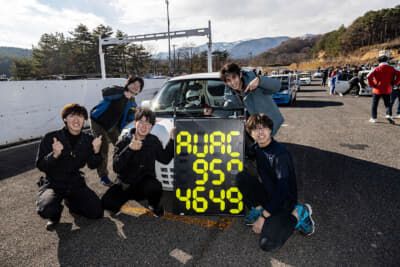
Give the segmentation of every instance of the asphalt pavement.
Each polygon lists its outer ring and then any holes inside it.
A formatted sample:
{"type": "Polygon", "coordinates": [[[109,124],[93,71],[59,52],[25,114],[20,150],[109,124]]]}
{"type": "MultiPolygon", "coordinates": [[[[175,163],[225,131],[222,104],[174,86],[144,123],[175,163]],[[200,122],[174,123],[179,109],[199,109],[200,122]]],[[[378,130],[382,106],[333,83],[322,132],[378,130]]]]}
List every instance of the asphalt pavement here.
{"type": "MultiPolygon", "coordinates": [[[[72,215],[65,208],[60,223],[54,232],[47,232],[44,226],[46,222],[35,213],[35,204],[38,189],[36,183],[41,174],[34,166],[38,143],[0,150],[0,266],[220,266],[398,266],[400,262],[399,234],[400,202],[400,119],[396,120],[397,125],[392,125],[385,120],[383,102],[379,104],[377,124],[369,123],[371,102],[371,97],[330,96],[326,88],[321,88],[319,80],[314,80],[311,86],[304,87],[298,92],[296,105],[279,107],[286,120],[275,138],[286,145],[293,155],[297,174],[300,204],[306,202],[312,205],[316,231],[314,235],[306,238],[296,231],[278,252],[264,252],[258,246],[258,237],[243,222],[241,217],[226,218],[206,217],[185,220],[171,217],[157,218],[148,215],[121,214],[112,216],[106,211],[104,219],[92,220],[72,215]],[[208,225],[200,221],[216,222],[208,225]]],[[[101,196],[107,190],[100,183],[94,170],[84,169],[88,185],[101,196]]],[[[169,210],[172,197],[172,192],[165,192],[162,200],[169,210]]],[[[130,200],[128,206],[141,208],[140,204],[130,200]]]]}

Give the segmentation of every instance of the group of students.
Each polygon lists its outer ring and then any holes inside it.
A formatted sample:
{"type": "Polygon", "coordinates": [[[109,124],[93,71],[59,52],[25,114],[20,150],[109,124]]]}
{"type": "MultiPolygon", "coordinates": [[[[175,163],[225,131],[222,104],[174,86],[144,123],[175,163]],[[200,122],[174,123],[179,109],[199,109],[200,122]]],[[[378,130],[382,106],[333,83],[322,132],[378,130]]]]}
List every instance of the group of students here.
{"type": "MultiPolygon", "coordinates": [[[[102,218],[104,209],[117,214],[123,204],[131,199],[148,201],[149,207],[157,217],[164,216],[164,209],[161,203],[162,187],[155,174],[155,160],[167,164],[174,157],[174,128],[170,134],[170,140],[164,149],[158,138],[150,133],[155,123],[155,114],[149,109],[137,107],[133,97],[143,90],[144,82],[140,77],[128,77],[125,87],[113,87],[103,89],[103,100],[90,111],[90,119],[93,136],[82,131],[83,126],[89,115],[85,107],[78,104],[68,104],[60,113],[65,125],[62,129],[47,133],[41,141],[35,165],[46,175],[40,179],[37,206],[37,212],[43,218],[48,219],[46,228],[53,231],[59,223],[63,209],[62,200],[70,212],[89,218],[102,218]],[[79,170],[86,165],[90,168],[97,168],[101,182],[109,187],[101,199],[86,184],[84,174],[79,170]],[[113,159],[113,169],[118,176],[113,183],[108,177],[107,164],[108,142],[115,144],[113,159]],[[135,126],[127,135],[120,136],[121,131],[133,118],[135,126]]],[[[254,72],[241,70],[237,64],[231,63],[225,65],[220,71],[220,76],[225,84],[225,110],[206,108],[203,113],[207,116],[229,117],[233,113],[229,109],[241,107],[248,114],[241,114],[247,117],[246,126],[246,155],[245,170],[237,175],[236,183],[243,195],[243,200],[250,212],[244,218],[247,224],[252,225],[253,232],[260,234],[259,245],[265,252],[279,249],[296,229],[307,236],[315,232],[315,224],[311,216],[312,210],[310,204],[298,205],[296,175],[292,158],[288,150],[273,138],[283,121],[283,117],[271,96],[280,89],[279,81],[263,76],[257,76],[254,72]]]]}

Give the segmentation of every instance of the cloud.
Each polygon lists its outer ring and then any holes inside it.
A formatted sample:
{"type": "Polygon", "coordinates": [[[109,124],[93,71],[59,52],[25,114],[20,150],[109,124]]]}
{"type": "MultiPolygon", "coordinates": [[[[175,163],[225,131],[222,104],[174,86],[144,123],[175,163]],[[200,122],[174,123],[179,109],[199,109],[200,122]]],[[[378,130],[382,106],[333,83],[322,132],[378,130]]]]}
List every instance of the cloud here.
{"type": "MultiPolygon", "coordinates": [[[[325,33],[336,29],[342,25],[348,26],[358,17],[370,10],[378,10],[384,8],[392,8],[400,3],[396,0],[365,1],[351,0],[339,3],[334,1],[312,0],[293,1],[288,0],[202,0],[169,0],[170,31],[209,27],[207,21],[211,20],[213,42],[228,42],[254,38],[281,36],[288,36],[292,37],[301,36],[308,33],[315,34],[325,33]]],[[[45,33],[63,32],[65,34],[74,29],[78,24],[82,23],[92,29],[100,24],[104,24],[112,27],[114,32],[118,29],[130,35],[167,32],[167,13],[165,0],[149,0],[143,1],[121,0],[65,0],[61,1],[47,0],[0,0],[4,2],[0,11],[0,29],[2,33],[0,40],[0,45],[13,45],[23,47],[29,47],[37,44],[41,35],[45,33]]],[[[188,39],[173,39],[173,43],[178,44],[192,42],[199,44],[207,42],[206,37],[192,37],[188,39]]],[[[162,52],[166,46],[164,41],[156,41],[154,47],[162,46],[162,52]]]]}
{"type": "MultiPolygon", "coordinates": [[[[376,10],[384,8],[391,8],[398,4],[396,0],[384,0],[372,2],[365,2],[354,0],[338,3],[334,1],[310,0],[297,1],[287,0],[249,0],[243,1],[233,0],[204,0],[198,1],[176,0],[169,0],[169,6],[171,26],[171,30],[177,30],[208,27],[208,20],[211,20],[213,37],[214,41],[234,41],[244,39],[271,36],[301,36],[307,33],[318,34],[328,32],[336,29],[342,25],[348,26],[358,17],[370,10],[376,10]]],[[[166,7],[165,0],[150,0],[144,1],[114,0],[112,6],[120,12],[119,23],[131,35],[166,31],[166,7]]]]}
{"type": "Polygon", "coordinates": [[[37,44],[42,34],[60,32],[66,34],[74,29],[78,24],[83,23],[91,29],[101,24],[105,24],[105,20],[93,14],[70,9],[55,9],[39,3],[35,0],[14,0],[3,3],[0,12],[0,31],[2,34],[0,38],[0,45],[5,46],[11,46],[27,48],[37,44]]]}

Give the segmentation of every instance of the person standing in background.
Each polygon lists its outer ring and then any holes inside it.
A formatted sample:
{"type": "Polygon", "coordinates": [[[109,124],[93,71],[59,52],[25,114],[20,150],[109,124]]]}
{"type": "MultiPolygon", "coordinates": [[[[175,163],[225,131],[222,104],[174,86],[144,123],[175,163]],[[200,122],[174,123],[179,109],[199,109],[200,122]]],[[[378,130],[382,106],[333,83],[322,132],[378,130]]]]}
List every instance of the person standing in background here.
{"type": "Polygon", "coordinates": [[[141,92],[145,83],[142,78],[134,76],[129,76],[124,87],[117,86],[107,87],[102,90],[103,100],[90,111],[90,124],[93,135],[97,137],[98,136],[103,135],[103,143],[101,149],[102,160],[101,165],[96,169],[103,185],[110,186],[113,184],[108,175],[108,167],[107,169],[109,143],[115,145],[122,130],[127,124],[134,120],[135,112],[137,105],[135,101],[135,96],[141,92]]]}
{"type": "Polygon", "coordinates": [[[379,100],[382,97],[386,108],[386,118],[391,124],[395,124],[392,116],[392,112],[390,102],[390,98],[392,91],[392,86],[400,83],[400,70],[397,69],[391,66],[387,63],[388,57],[384,55],[378,58],[379,65],[375,69],[369,73],[367,77],[369,85],[373,88],[372,93],[372,100],[371,117],[369,122],[373,123],[377,122],[377,112],[379,100]]]}

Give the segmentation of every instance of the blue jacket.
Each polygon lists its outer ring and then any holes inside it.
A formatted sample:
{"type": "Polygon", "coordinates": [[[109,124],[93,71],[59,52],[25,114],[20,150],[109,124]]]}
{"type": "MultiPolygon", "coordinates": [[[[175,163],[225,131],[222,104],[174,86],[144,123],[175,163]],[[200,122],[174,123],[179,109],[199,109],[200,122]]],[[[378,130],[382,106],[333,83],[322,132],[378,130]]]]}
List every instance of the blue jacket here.
{"type": "MultiPolygon", "coordinates": [[[[243,98],[243,102],[250,115],[257,113],[263,113],[272,119],[274,126],[271,136],[275,135],[279,129],[284,120],[283,116],[280,112],[278,107],[272,98],[272,95],[278,92],[281,86],[279,80],[272,79],[265,76],[260,76],[260,80],[259,87],[252,91],[248,91],[243,98]]],[[[226,85],[225,87],[224,98],[225,102],[223,107],[232,108],[240,108],[241,106],[237,96],[234,93],[232,88],[226,85]]],[[[241,71],[244,82],[244,87],[245,89],[248,85],[256,76],[253,71],[241,71]]],[[[235,111],[219,110],[215,110],[213,113],[214,116],[225,117],[232,116],[235,111]]]]}
{"type": "Polygon", "coordinates": [[[104,130],[109,131],[114,127],[119,124],[119,129],[122,131],[126,124],[134,120],[135,110],[137,105],[133,99],[127,99],[124,94],[125,88],[117,86],[112,87],[107,87],[102,90],[103,98],[98,105],[93,108],[90,113],[90,118],[102,126],[104,130]]]}

